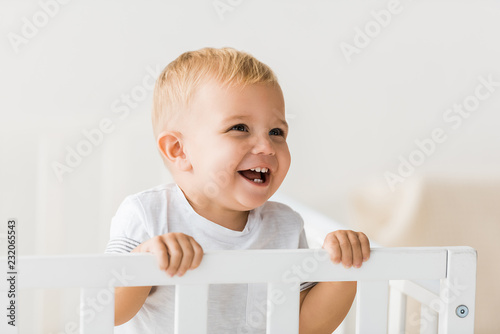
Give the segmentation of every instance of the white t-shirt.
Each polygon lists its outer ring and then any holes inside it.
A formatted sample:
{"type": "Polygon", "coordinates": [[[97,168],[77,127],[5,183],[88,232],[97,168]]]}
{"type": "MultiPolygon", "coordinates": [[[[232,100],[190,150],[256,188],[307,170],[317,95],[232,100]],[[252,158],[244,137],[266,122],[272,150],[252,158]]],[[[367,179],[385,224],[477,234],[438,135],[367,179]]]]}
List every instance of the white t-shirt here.
{"type": "MultiPolygon", "coordinates": [[[[127,197],[120,206],[112,220],[110,231],[110,238],[105,253],[126,253],[155,236],[171,232],[180,232],[193,237],[204,250],[265,249],[287,249],[308,248],[301,216],[286,205],[270,201],[249,212],[247,223],[243,231],[234,231],[212,222],[199,215],[194,211],[177,184],[169,184],[155,187],[127,197]]],[[[263,283],[257,284],[214,284],[209,286],[208,303],[208,332],[214,334],[265,333],[266,321],[266,307],[267,285],[263,283]]],[[[174,333],[174,306],[175,286],[158,286],[153,288],[139,312],[128,322],[115,328],[115,333],[125,334],[138,333],[174,333]]],[[[315,282],[302,282],[301,291],[314,286],[315,282]]]]}

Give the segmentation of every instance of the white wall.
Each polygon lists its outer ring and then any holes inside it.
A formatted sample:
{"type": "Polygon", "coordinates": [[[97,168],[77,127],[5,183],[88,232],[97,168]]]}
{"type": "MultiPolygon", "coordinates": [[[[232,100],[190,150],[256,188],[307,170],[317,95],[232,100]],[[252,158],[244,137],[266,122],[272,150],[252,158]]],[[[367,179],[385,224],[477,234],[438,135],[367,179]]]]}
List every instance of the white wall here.
{"type": "Polygon", "coordinates": [[[150,122],[151,94],[135,99],[125,115],[123,94],[140,93],[143,85],[150,86],[153,72],[162,68],[184,51],[210,46],[214,47],[231,46],[251,53],[275,69],[284,90],[291,133],[289,141],[293,159],[291,170],[282,187],[283,192],[339,221],[348,223],[348,198],[352,190],[375,179],[383,179],[386,172],[397,173],[400,155],[407,158],[417,150],[414,140],[430,138],[432,129],[439,127],[447,137],[415,172],[420,174],[497,175],[500,168],[500,112],[500,90],[498,86],[456,130],[442,118],[447,109],[474,94],[481,75],[500,82],[500,47],[498,40],[500,3],[493,1],[335,1],[221,1],[232,8],[219,16],[213,1],[71,1],[56,8],[53,0],[0,2],[0,92],[0,216],[3,222],[8,217],[18,217],[21,254],[50,254],[102,252],[107,240],[110,220],[124,196],[170,180],[154,148],[150,122]],[[54,162],[64,163],[68,148],[75,149],[85,138],[81,131],[96,129],[105,118],[112,122],[112,129],[72,171],[58,180],[52,166],[54,162]],[[353,44],[359,30],[381,28],[348,62],[341,50],[342,43],[353,44]],[[389,7],[397,9],[386,26],[376,26],[373,11],[380,14],[389,7]],[[42,7],[48,8],[52,16],[44,15],[42,7]],[[39,27],[29,28],[35,22],[39,27]]]}
{"type": "Polygon", "coordinates": [[[414,140],[430,138],[433,128],[441,127],[447,137],[416,171],[420,173],[497,174],[500,166],[500,136],[496,126],[500,123],[500,92],[498,88],[456,129],[442,119],[445,111],[475,92],[479,76],[500,81],[498,32],[500,23],[497,19],[500,5],[493,1],[417,1],[393,2],[398,11],[371,41],[348,61],[340,47],[342,42],[353,45],[357,29],[376,28],[372,11],[379,13],[392,5],[384,1],[359,2],[299,1],[241,1],[220,17],[211,1],[186,4],[180,1],[85,1],[72,1],[59,7],[43,26],[40,3],[10,2],[1,4],[1,108],[1,216],[17,216],[25,227],[21,246],[25,253],[100,251],[104,245],[109,221],[119,203],[126,195],[169,180],[155,151],[149,118],[151,103],[151,91],[125,114],[122,108],[117,114],[113,108],[126,106],[121,100],[123,94],[139,93],[144,79],[146,87],[152,84],[152,75],[184,51],[209,46],[232,46],[249,52],[268,64],[277,72],[284,90],[291,133],[289,141],[293,158],[292,167],[281,190],[340,221],[348,222],[347,202],[351,190],[375,178],[383,179],[386,171],[397,173],[400,155],[406,158],[417,148],[414,140]],[[81,164],[58,181],[51,165],[54,161],[63,163],[69,147],[73,149],[85,138],[81,131],[96,128],[105,117],[113,122],[113,129],[81,164]],[[90,241],[80,237],[95,228],[98,238],[90,241]],[[36,33],[26,28],[26,20],[40,24],[36,33]],[[55,230],[38,231],[42,219],[55,230]],[[43,204],[35,199],[48,191],[50,195],[43,204]],[[24,43],[14,44],[14,33],[20,41],[26,35],[24,43]]]}

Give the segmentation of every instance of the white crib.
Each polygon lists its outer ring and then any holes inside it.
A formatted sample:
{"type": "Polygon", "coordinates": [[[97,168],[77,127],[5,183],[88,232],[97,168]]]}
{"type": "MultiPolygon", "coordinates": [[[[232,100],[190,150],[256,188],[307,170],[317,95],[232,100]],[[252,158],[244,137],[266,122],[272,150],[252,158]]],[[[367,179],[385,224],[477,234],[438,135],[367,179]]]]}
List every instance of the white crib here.
{"type": "MultiPolygon", "coordinates": [[[[422,303],[421,333],[474,333],[476,266],[476,251],[468,247],[437,247],[433,248],[373,248],[371,258],[359,269],[347,269],[331,263],[327,253],[321,249],[218,251],[207,251],[200,266],[181,277],[170,277],[158,269],[155,257],[149,254],[58,256],[22,256],[18,258],[18,289],[43,288],[81,287],[81,309],[80,334],[112,333],[114,320],[114,286],[176,285],[176,301],[175,332],[183,334],[194,333],[206,333],[208,284],[243,283],[268,283],[267,318],[267,333],[298,333],[299,285],[295,281],[358,281],[356,313],[356,333],[405,333],[406,306],[406,295],[422,303]],[[290,279],[291,269],[293,265],[301,267],[301,276],[290,279]],[[438,290],[432,287],[427,280],[438,280],[438,290]]],[[[7,262],[4,256],[0,261],[0,268],[7,268],[7,262]]],[[[30,319],[24,314],[23,320],[30,319]]]]}

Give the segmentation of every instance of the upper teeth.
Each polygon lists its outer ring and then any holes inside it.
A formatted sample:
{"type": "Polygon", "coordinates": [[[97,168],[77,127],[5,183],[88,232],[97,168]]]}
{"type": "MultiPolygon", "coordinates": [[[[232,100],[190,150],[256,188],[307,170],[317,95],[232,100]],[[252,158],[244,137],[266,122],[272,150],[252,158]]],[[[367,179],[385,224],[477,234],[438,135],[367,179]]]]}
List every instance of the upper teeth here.
{"type": "Polygon", "coordinates": [[[262,167],[256,167],[258,168],[253,168],[249,170],[258,172],[267,173],[269,169],[264,167],[260,168],[262,167]]]}

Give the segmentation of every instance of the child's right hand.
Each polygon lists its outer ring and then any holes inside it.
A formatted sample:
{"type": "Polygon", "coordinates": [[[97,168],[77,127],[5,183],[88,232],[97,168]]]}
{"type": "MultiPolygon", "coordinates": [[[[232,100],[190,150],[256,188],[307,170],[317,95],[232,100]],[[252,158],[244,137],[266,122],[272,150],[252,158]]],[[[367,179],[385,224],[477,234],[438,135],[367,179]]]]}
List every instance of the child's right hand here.
{"type": "Polygon", "coordinates": [[[159,266],[161,270],[165,270],[167,274],[173,277],[176,273],[180,276],[183,276],[188,269],[194,269],[198,267],[201,262],[203,255],[203,249],[191,236],[181,233],[172,232],[154,237],[144,242],[131,251],[135,253],[140,252],[149,252],[155,255],[158,261],[159,266]]]}

